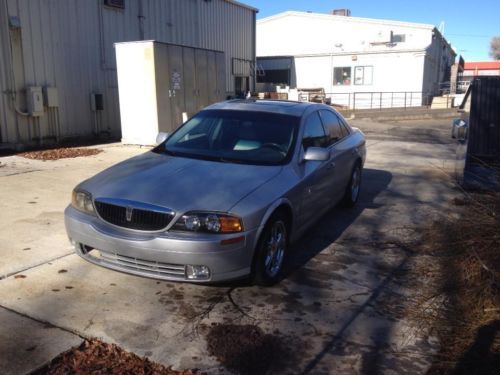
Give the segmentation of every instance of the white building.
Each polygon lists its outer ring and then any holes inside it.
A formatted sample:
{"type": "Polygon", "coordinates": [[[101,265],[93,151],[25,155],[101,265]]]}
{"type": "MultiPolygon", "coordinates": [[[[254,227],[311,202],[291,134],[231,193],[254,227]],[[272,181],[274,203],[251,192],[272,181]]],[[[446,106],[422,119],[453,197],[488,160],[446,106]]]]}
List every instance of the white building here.
{"type": "Polygon", "coordinates": [[[356,92],[355,106],[360,107],[375,106],[417,106],[426,101],[428,96],[438,95],[441,83],[449,81],[450,67],[454,62],[455,54],[450,45],[436,28],[431,25],[326,14],[291,12],[282,13],[257,21],[257,75],[258,89],[270,89],[270,84],[284,84],[294,88],[323,88],[333,103],[353,107],[356,92]]]}
{"type": "MultiPolygon", "coordinates": [[[[225,92],[230,95],[238,91],[253,90],[255,54],[255,22],[257,10],[233,0],[50,0],[0,0],[0,147],[18,147],[31,144],[49,143],[62,138],[86,136],[106,132],[117,138],[120,134],[120,116],[114,42],[151,40],[219,51],[225,54],[226,83],[225,92]]],[[[206,69],[207,79],[215,79],[206,69]]]]}

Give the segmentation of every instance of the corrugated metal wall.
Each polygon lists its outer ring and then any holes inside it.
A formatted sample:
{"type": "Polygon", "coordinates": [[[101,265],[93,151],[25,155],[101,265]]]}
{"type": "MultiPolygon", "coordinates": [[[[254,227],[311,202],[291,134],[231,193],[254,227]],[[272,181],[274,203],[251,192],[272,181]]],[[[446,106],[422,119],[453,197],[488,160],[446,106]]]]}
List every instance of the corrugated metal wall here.
{"type": "Polygon", "coordinates": [[[471,102],[469,124],[470,133],[468,143],[468,151],[469,155],[477,158],[500,158],[500,77],[482,77],[474,80],[471,85],[471,102]]]}
{"type": "Polygon", "coordinates": [[[27,144],[55,138],[58,120],[62,137],[89,135],[96,131],[108,131],[114,135],[119,135],[120,127],[114,42],[148,39],[224,51],[226,55],[226,89],[230,94],[234,89],[234,78],[232,74],[233,59],[247,61],[248,75],[252,74],[255,57],[255,11],[224,0],[125,0],[125,9],[105,7],[102,0],[0,0],[0,89],[3,94],[0,103],[0,143],[27,144]],[[57,86],[59,97],[59,109],[47,111],[38,119],[15,113],[13,103],[21,113],[26,107],[24,90],[26,86],[57,86]],[[90,108],[90,96],[92,92],[104,94],[104,111],[93,113],[90,108]],[[9,27],[9,17],[19,17],[21,28],[9,27]],[[15,101],[12,95],[4,92],[10,90],[15,91],[15,101]]]}

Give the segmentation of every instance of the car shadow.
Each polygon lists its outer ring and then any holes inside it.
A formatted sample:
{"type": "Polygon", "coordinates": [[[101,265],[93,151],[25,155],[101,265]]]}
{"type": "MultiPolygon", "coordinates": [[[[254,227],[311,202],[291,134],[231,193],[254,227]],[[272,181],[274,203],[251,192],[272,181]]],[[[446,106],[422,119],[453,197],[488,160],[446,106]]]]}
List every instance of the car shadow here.
{"type": "Polygon", "coordinates": [[[364,169],[362,177],[362,188],[359,199],[355,207],[349,208],[338,206],[330,210],[319,219],[317,224],[311,228],[297,241],[291,247],[284,268],[284,278],[286,278],[298,269],[302,267],[318,254],[339,239],[346,229],[350,227],[365,210],[377,208],[377,204],[374,199],[383,191],[387,189],[392,179],[392,175],[389,171],[374,169],[364,169]]]}

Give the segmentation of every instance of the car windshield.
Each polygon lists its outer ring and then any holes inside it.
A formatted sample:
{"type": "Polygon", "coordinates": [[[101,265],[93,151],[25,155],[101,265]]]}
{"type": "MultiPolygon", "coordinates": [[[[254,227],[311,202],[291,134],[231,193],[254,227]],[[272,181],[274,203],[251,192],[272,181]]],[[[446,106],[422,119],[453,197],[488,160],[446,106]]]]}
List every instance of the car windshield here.
{"type": "Polygon", "coordinates": [[[166,142],[158,146],[154,151],[185,157],[227,162],[263,165],[275,165],[287,163],[290,159],[293,152],[299,121],[299,117],[265,112],[230,110],[206,110],[197,114],[171,135],[166,142]]]}

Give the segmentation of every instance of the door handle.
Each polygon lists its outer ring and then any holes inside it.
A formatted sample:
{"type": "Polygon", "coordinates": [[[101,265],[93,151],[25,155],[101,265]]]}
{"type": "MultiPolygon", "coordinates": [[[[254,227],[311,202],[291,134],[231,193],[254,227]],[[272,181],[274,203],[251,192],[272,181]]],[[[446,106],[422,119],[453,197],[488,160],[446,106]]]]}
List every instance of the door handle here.
{"type": "Polygon", "coordinates": [[[336,164],[334,161],[332,161],[328,163],[327,169],[330,169],[335,168],[336,164]]]}

